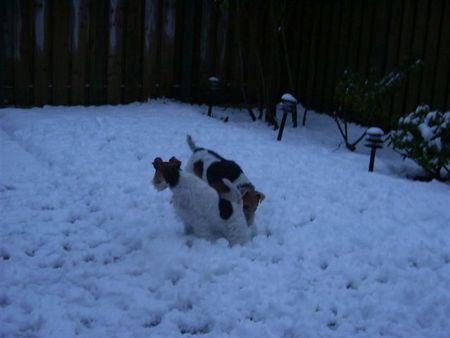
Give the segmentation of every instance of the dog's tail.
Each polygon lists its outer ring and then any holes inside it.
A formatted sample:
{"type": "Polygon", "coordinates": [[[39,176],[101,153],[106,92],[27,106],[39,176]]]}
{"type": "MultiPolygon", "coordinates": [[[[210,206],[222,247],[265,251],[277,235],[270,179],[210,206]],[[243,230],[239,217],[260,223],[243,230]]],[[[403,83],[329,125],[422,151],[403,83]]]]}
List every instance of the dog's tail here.
{"type": "Polygon", "coordinates": [[[186,140],[187,140],[187,144],[188,144],[192,152],[194,152],[197,148],[197,146],[196,146],[194,141],[190,135],[187,135],[186,140]]]}

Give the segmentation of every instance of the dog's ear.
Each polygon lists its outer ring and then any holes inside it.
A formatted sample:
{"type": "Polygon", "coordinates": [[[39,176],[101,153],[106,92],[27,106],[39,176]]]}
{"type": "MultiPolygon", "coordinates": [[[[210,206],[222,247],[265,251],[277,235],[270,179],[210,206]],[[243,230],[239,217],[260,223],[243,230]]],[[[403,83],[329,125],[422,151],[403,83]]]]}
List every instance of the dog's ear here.
{"type": "Polygon", "coordinates": [[[160,157],[156,157],[153,162],[153,164],[152,162],[154,168],[157,169],[160,167],[163,162],[161,158],[160,157]]]}
{"type": "Polygon", "coordinates": [[[170,158],[169,163],[177,169],[180,169],[181,167],[181,161],[180,161],[174,156],[170,158]]]}
{"type": "Polygon", "coordinates": [[[258,203],[261,203],[266,197],[264,193],[257,191],[256,191],[258,198],[259,202],[258,200],[258,203]]]}

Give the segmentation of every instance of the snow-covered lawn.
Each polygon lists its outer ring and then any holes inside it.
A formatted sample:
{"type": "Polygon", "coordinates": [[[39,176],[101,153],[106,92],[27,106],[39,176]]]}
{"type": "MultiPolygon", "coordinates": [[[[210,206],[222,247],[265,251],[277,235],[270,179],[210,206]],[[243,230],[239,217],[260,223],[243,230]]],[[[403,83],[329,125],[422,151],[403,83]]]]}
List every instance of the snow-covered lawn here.
{"type": "Polygon", "coordinates": [[[150,103],[111,107],[50,107],[28,110],[0,109],[0,337],[242,337],[450,337],[450,185],[437,182],[415,182],[404,177],[415,168],[387,148],[378,152],[374,173],[367,173],[369,150],[362,145],[353,154],[343,147],[334,121],[325,115],[309,114],[306,128],[293,129],[288,122],[282,142],[276,142],[276,133],[261,122],[250,122],[245,113],[225,111],[231,115],[229,124],[204,116],[206,108],[168,101],[154,101],[150,103]],[[169,191],[157,193],[149,183],[154,172],[150,162],[157,156],[167,158],[174,155],[186,162],[191,153],[184,139],[189,132],[196,142],[240,163],[257,188],[268,196],[257,211],[258,235],[246,245],[229,248],[224,239],[214,243],[184,235],[182,225],[173,212],[169,191]]]}

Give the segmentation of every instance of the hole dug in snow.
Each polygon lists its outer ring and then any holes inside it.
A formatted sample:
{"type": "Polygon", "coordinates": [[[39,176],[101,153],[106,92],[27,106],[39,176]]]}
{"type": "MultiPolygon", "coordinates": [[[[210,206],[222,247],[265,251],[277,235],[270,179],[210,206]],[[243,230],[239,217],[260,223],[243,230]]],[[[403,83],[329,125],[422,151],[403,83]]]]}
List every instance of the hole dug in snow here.
{"type": "Polygon", "coordinates": [[[155,316],[155,317],[151,319],[144,323],[144,328],[150,328],[158,326],[161,322],[162,320],[161,316],[155,316]]]}
{"type": "Polygon", "coordinates": [[[11,305],[11,301],[9,297],[5,294],[1,294],[3,295],[0,295],[0,308],[4,308],[10,305],[11,305]]]}

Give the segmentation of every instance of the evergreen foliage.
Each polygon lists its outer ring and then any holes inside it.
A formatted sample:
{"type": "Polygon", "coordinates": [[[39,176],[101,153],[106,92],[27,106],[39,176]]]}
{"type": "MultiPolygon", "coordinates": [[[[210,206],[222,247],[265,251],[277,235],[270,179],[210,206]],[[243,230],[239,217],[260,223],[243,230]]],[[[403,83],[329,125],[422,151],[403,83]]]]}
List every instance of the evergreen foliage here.
{"type": "Polygon", "coordinates": [[[399,119],[398,124],[398,130],[391,132],[390,139],[390,145],[406,158],[410,158],[420,165],[431,177],[442,181],[450,179],[450,111],[444,113],[437,111],[430,111],[429,105],[418,106],[415,112],[399,119]]]}

